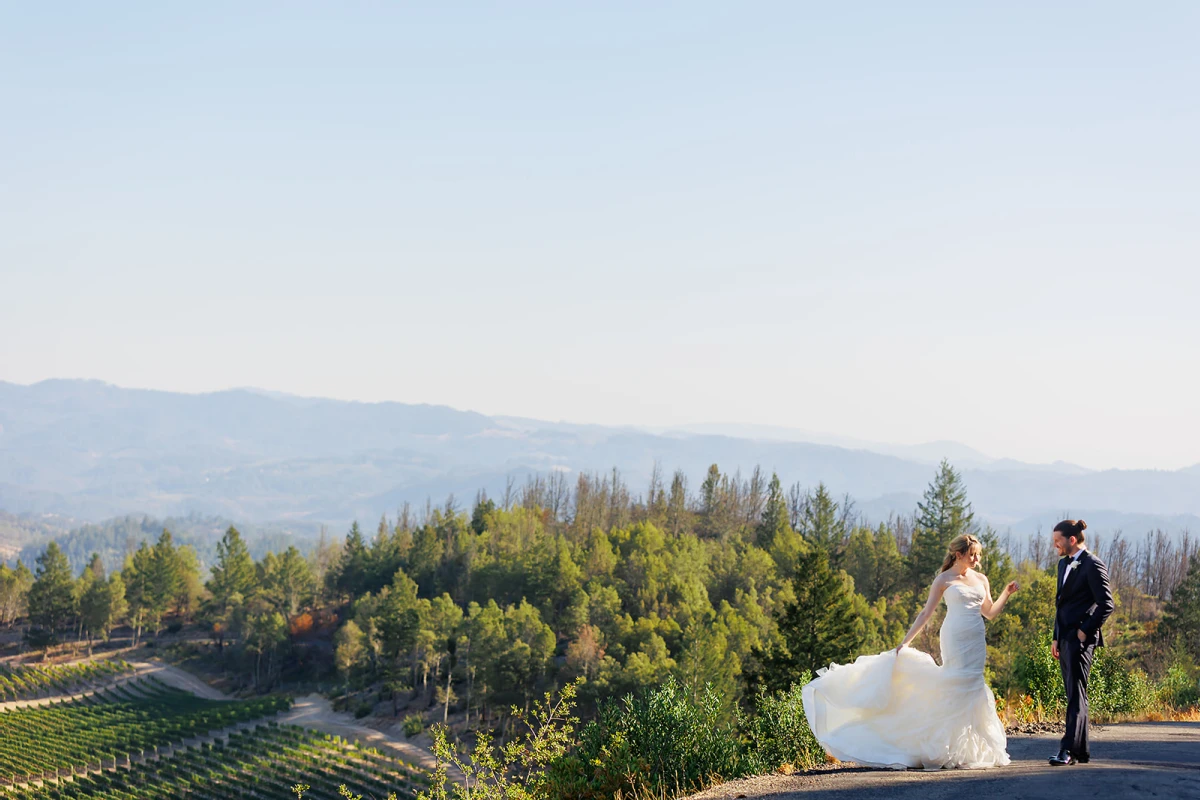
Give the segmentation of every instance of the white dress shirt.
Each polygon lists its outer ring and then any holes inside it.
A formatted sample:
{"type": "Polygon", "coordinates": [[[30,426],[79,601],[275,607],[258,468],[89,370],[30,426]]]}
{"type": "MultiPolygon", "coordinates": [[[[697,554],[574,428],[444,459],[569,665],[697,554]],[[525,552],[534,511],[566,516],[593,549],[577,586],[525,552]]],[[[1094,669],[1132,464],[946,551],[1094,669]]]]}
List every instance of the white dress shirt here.
{"type": "Polygon", "coordinates": [[[1064,571],[1061,585],[1065,585],[1066,580],[1072,571],[1078,564],[1079,558],[1086,549],[1086,547],[1081,545],[1075,554],[1071,558],[1071,560],[1064,571]]]}

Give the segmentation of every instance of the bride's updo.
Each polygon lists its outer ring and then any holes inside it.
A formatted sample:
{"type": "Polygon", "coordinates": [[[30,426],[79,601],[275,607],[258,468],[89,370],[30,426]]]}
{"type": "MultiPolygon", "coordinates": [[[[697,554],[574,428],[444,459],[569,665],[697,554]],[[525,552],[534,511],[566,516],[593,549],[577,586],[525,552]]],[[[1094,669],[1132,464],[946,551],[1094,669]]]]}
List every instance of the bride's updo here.
{"type": "Polygon", "coordinates": [[[950,544],[939,574],[948,570],[954,565],[958,556],[969,557],[971,553],[982,553],[982,547],[978,538],[970,534],[961,534],[953,539],[950,544]]]}

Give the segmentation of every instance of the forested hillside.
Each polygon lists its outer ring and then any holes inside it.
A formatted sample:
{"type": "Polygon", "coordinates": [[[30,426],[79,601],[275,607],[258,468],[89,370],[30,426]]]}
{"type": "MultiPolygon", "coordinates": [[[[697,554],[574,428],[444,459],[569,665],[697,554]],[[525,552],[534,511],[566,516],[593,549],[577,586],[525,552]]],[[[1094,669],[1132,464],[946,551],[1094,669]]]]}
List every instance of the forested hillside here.
{"type": "MultiPolygon", "coordinates": [[[[191,514],[187,516],[161,519],[146,515],[128,515],[96,523],[86,523],[67,531],[50,531],[33,538],[42,540],[24,545],[16,557],[31,569],[45,547],[44,541],[52,537],[66,557],[73,570],[78,572],[90,563],[94,555],[99,555],[106,571],[118,570],[127,558],[144,542],[152,543],[166,530],[170,531],[176,543],[189,546],[195,552],[202,571],[214,563],[217,545],[223,533],[234,523],[228,519],[191,514]]],[[[281,530],[278,526],[243,525],[239,528],[244,534],[251,552],[255,558],[262,558],[267,552],[284,550],[294,544],[306,552],[316,546],[320,534],[298,533],[281,530]]]]}
{"type": "MultiPolygon", "coordinates": [[[[912,514],[867,527],[861,524],[852,501],[821,484],[808,491],[757,470],[743,480],[712,467],[699,487],[689,487],[684,473],[656,474],[637,495],[616,472],[581,477],[575,485],[534,479],[503,497],[402,512],[367,529],[355,523],[342,541],[325,541],[307,554],[294,547],[254,559],[236,527],[225,530],[209,569],[202,571],[194,551],[167,532],[131,553],[116,574],[97,557],[78,578],[57,544],[38,556],[36,576],[0,568],[10,620],[27,614],[29,647],[44,647],[80,636],[93,643],[125,624],[134,640],[150,641],[165,628],[195,622],[213,644],[185,652],[223,666],[250,692],[321,680],[334,687],[337,702],[358,712],[403,716],[414,732],[435,721],[450,721],[458,735],[475,726],[509,733],[512,706],[528,710],[543,693],[578,683],[580,710],[593,722],[573,753],[630,735],[629,716],[651,700],[742,742],[770,739],[755,723],[765,706],[797,713],[796,687],[823,665],[896,646],[916,613],[952,537],[973,530],[985,542],[982,569],[996,588],[1015,578],[1022,585],[1002,617],[989,625],[989,677],[1011,722],[1053,715],[1062,691],[1049,651],[1056,560],[1047,534],[1014,541],[976,522],[962,476],[943,462],[912,514]],[[629,703],[610,707],[606,701],[628,695],[629,703]]],[[[1200,565],[1196,541],[1153,532],[1136,538],[1089,530],[1089,546],[1107,560],[1118,603],[1095,673],[1094,709],[1101,717],[1171,710],[1196,704],[1200,649],[1200,565]]],[[[720,775],[765,766],[731,750],[720,775]]],[[[936,620],[915,644],[936,654],[936,620]]],[[[618,757],[610,774],[592,776],[599,787],[622,781],[618,757]]]]}

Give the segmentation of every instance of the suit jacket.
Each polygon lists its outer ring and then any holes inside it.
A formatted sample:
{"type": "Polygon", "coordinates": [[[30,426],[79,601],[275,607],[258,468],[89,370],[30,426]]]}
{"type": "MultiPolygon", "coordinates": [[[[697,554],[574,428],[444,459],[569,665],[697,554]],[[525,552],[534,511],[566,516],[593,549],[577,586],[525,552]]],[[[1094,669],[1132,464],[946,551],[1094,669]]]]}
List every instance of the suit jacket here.
{"type": "Polygon", "coordinates": [[[1067,635],[1076,635],[1076,630],[1081,630],[1099,646],[1104,646],[1101,626],[1114,610],[1115,606],[1110,588],[1106,565],[1089,551],[1085,549],[1079,556],[1078,563],[1064,583],[1063,574],[1072,558],[1066,556],[1060,560],[1057,571],[1056,614],[1054,628],[1054,639],[1060,641],[1067,635]]]}

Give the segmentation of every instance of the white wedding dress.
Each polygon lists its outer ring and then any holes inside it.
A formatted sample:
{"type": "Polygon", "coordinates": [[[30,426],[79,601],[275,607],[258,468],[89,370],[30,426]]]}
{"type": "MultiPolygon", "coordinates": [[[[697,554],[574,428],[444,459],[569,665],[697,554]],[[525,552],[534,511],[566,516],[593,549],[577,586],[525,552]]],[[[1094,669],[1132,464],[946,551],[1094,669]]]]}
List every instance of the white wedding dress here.
{"type": "Polygon", "coordinates": [[[848,665],[832,664],[801,690],[809,726],[828,753],[840,760],[878,768],[963,768],[976,769],[1007,765],[1006,736],[996,711],[994,696],[984,678],[986,647],[982,607],[985,589],[958,583],[948,586],[943,596],[948,611],[940,632],[942,667],[926,654],[911,648],[863,657],[848,665]]]}

